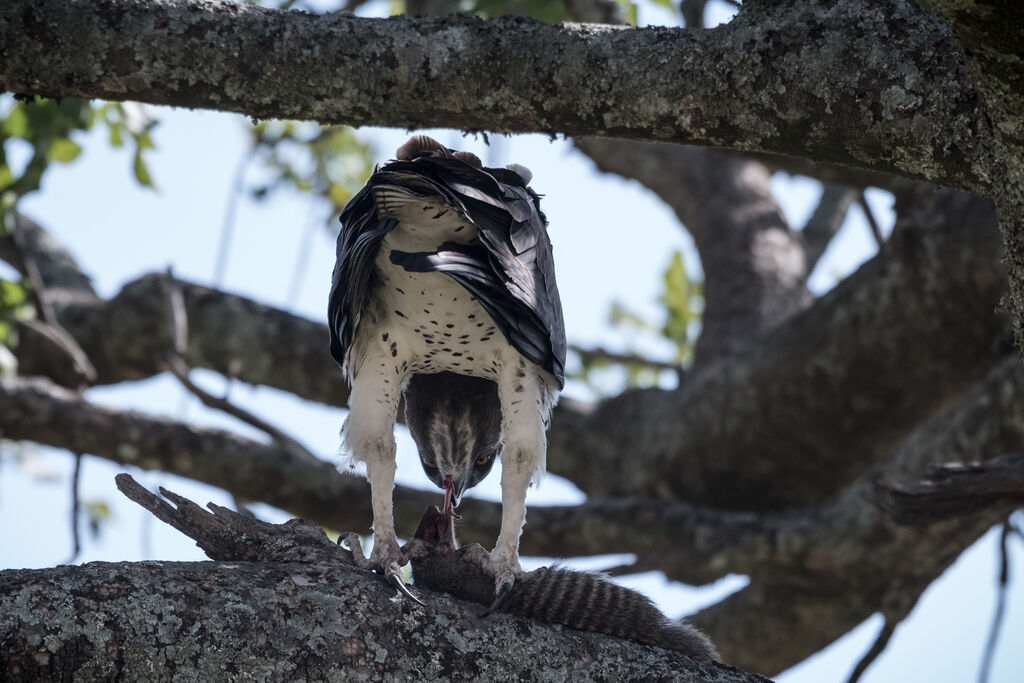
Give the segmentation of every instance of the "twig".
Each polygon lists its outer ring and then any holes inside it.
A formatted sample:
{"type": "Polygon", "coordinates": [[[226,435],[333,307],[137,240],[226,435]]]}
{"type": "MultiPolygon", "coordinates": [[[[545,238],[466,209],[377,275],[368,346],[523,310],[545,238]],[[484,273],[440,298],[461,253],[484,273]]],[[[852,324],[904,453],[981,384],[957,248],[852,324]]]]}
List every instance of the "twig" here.
{"type": "Polygon", "coordinates": [[[245,175],[245,171],[252,157],[253,152],[250,148],[240,160],[236,168],[231,191],[222,221],[221,237],[218,246],[213,279],[214,286],[219,289],[222,284],[226,270],[228,257],[233,237],[236,220],[238,202],[242,194],[242,187],[245,175]]]}
{"type": "Polygon", "coordinates": [[[882,629],[871,647],[856,665],[846,683],[856,683],[861,677],[866,670],[885,649],[897,625],[903,619],[891,618],[886,614],[886,619],[882,629]]]}
{"type": "Polygon", "coordinates": [[[812,272],[815,266],[842,225],[849,209],[857,195],[856,191],[844,185],[824,182],[822,195],[817,206],[800,233],[807,263],[806,273],[812,272]]]}
{"type": "Polygon", "coordinates": [[[707,0],[682,0],[679,8],[684,20],[685,28],[702,29],[706,27],[704,17],[707,0]]]}
{"type": "Polygon", "coordinates": [[[308,264],[312,248],[315,229],[319,222],[316,217],[315,208],[311,205],[299,250],[287,291],[285,304],[290,308],[294,307],[301,291],[305,276],[308,272],[308,264]]]}
{"type": "Polygon", "coordinates": [[[183,289],[173,276],[172,270],[168,268],[167,273],[166,288],[170,310],[174,353],[181,358],[187,353],[189,335],[187,310],[184,299],[183,289]]]}
{"type": "MultiPolygon", "coordinates": [[[[84,351],[74,338],[60,323],[54,306],[49,295],[49,291],[34,254],[28,247],[20,223],[13,211],[7,211],[4,216],[6,227],[18,251],[26,273],[32,285],[32,293],[37,305],[41,320],[19,320],[22,324],[42,334],[66,353],[71,359],[82,385],[91,384],[97,377],[97,372],[84,351]]],[[[85,387],[79,386],[80,391],[85,387]]]]}
{"type": "Polygon", "coordinates": [[[166,353],[163,359],[163,366],[180,381],[183,387],[198,398],[206,406],[226,413],[264,432],[277,442],[297,456],[313,462],[319,462],[318,458],[297,441],[269,423],[253,414],[231,403],[228,399],[215,397],[192,382],[189,376],[190,369],[185,359],[188,346],[188,319],[182,288],[169,271],[165,281],[168,296],[174,342],[174,350],[166,353]]]}
{"type": "Polygon", "coordinates": [[[311,461],[320,461],[317,457],[297,441],[269,423],[255,415],[233,404],[226,399],[213,396],[192,382],[189,377],[189,368],[185,362],[180,356],[169,354],[162,360],[168,371],[177,378],[182,385],[208,407],[222,411],[266,433],[273,439],[290,450],[299,457],[305,458],[311,461]]]}
{"type": "Polygon", "coordinates": [[[72,564],[78,557],[81,551],[80,532],[79,526],[80,518],[80,495],[79,497],[80,475],[83,456],[81,453],[74,453],[75,457],[72,481],[72,492],[71,525],[73,549],[70,558],[63,564],[72,564]]]}
{"type": "Polygon", "coordinates": [[[1002,526],[999,549],[1000,557],[1000,571],[998,580],[996,609],[994,614],[991,628],[982,659],[981,668],[978,679],[980,683],[987,683],[989,676],[994,655],[1004,617],[1009,574],[1009,563],[1007,547],[1007,540],[1013,528],[1006,520],[1002,526]]]}
{"type": "Polygon", "coordinates": [[[585,349],[579,346],[570,344],[567,348],[580,356],[584,363],[595,360],[618,364],[641,366],[659,370],[670,370],[677,373],[681,368],[681,364],[651,359],[639,355],[613,352],[602,348],[585,349]]]}
{"type": "Polygon", "coordinates": [[[74,338],[62,326],[53,324],[39,319],[29,318],[18,318],[14,321],[19,325],[26,327],[41,335],[60,349],[71,359],[80,383],[79,390],[95,381],[97,377],[97,373],[84,351],[74,338]]]}
{"type": "Polygon", "coordinates": [[[884,249],[885,241],[879,226],[867,201],[865,192],[861,190],[858,196],[857,201],[861,208],[870,227],[873,236],[880,251],[884,249]]]}
{"type": "Polygon", "coordinates": [[[226,561],[254,561],[351,562],[351,553],[328,539],[325,532],[308,520],[294,520],[279,525],[244,516],[212,503],[207,504],[208,511],[191,501],[162,487],[158,489],[163,499],[147,490],[125,472],[114,477],[117,487],[122,493],[161,520],[196,541],[198,546],[213,560],[226,561]]]}

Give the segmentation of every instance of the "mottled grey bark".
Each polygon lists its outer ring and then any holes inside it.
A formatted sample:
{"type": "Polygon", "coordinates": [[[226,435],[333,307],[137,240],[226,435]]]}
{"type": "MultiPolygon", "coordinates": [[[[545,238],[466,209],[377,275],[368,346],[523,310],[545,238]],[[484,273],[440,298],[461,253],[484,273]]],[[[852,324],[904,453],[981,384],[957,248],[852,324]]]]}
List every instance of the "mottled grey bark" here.
{"type": "Polygon", "coordinates": [[[304,562],[192,562],[93,563],[49,569],[0,571],[0,662],[7,681],[103,680],[168,681],[420,680],[424,681],[521,680],[662,680],[740,682],[764,679],[713,663],[695,664],[682,655],[609,637],[569,630],[499,614],[482,621],[473,616],[480,608],[431,592],[426,608],[394,597],[395,591],[378,578],[342,564],[317,564],[304,562]]]}
{"type": "Polygon", "coordinates": [[[0,7],[0,85],[8,90],[52,96],[100,97],[242,112],[257,118],[313,119],[321,122],[418,128],[439,125],[473,130],[629,137],[787,154],[852,165],[981,191],[991,187],[991,130],[957,50],[938,21],[906,0],[746,4],[734,21],[710,32],[665,28],[632,29],[590,25],[550,26],[516,16],[486,22],[466,17],[363,19],[341,13],[317,16],[231,3],[194,0],[143,0],[72,3],[62,0],[13,0],[0,7]]]}
{"type": "MultiPolygon", "coordinates": [[[[916,482],[934,463],[996,461],[1005,453],[1018,451],[1024,436],[1024,369],[1015,356],[1009,356],[956,404],[936,415],[907,439],[877,471],[867,473],[834,500],[814,508],[762,519],[765,527],[737,540],[743,548],[727,548],[723,555],[760,547],[761,562],[749,572],[753,578],[749,586],[690,619],[710,636],[726,659],[742,668],[756,662],[759,671],[771,674],[798,663],[878,611],[899,622],[913,607],[923,591],[958,557],[962,550],[1016,507],[1012,499],[981,507],[969,501],[959,507],[957,515],[910,526],[898,525],[879,501],[878,480],[900,483],[916,482]],[[771,614],[771,618],[735,620],[739,614],[771,614]],[[773,557],[782,561],[773,569],[773,557]]],[[[685,552],[678,560],[685,576],[685,552]]]]}
{"type": "Polygon", "coordinates": [[[919,4],[944,22],[963,57],[992,126],[994,155],[997,165],[992,168],[991,193],[998,207],[1010,285],[1009,301],[1017,333],[1018,346],[1024,359],[1024,103],[1021,96],[1024,86],[1024,5],[1013,2],[982,3],[969,0],[917,0],[919,4]]]}

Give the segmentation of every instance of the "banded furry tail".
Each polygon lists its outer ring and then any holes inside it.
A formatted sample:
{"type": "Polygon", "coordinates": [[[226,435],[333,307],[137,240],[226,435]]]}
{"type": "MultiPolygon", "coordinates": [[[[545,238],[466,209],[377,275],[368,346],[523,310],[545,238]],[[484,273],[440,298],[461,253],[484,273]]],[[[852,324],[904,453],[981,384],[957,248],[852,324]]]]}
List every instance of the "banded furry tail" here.
{"type": "MultiPolygon", "coordinates": [[[[497,610],[503,612],[582,630],[607,634],[645,644],[681,652],[697,660],[719,660],[718,653],[706,635],[690,624],[670,620],[644,595],[614,583],[599,575],[560,568],[544,567],[521,575],[497,610]]],[[[480,545],[458,547],[452,526],[453,520],[432,506],[427,508],[413,541],[422,543],[427,551],[424,556],[412,561],[412,571],[415,585],[450,594],[458,598],[486,605],[494,599],[494,579],[480,567],[488,555],[480,545]]]]}

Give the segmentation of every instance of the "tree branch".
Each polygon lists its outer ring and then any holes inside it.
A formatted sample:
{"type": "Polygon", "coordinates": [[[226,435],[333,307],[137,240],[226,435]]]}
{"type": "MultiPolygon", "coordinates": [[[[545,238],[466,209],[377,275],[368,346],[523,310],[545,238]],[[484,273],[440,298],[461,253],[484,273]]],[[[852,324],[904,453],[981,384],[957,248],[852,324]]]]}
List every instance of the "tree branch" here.
{"type": "MultiPolygon", "coordinates": [[[[762,547],[767,558],[788,558],[788,562],[773,569],[766,560],[751,572],[751,585],[691,619],[711,637],[725,659],[742,667],[754,665],[769,674],[796,664],[856,626],[876,611],[897,615],[909,611],[922,592],[959,556],[963,549],[1004,518],[1004,510],[988,506],[918,526],[897,526],[886,510],[874,504],[877,475],[868,472],[829,504],[789,514],[742,541],[752,547],[762,547]],[[739,631],[734,627],[740,620],[747,625],[739,631]],[[750,613],[762,615],[761,619],[748,620],[750,613]],[[796,518],[805,520],[802,526],[795,525],[796,518]]],[[[1024,439],[1024,366],[1009,355],[981,382],[947,410],[934,416],[899,447],[883,468],[884,479],[916,481],[934,462],[954,462],[970,458],[985,461],[1016,449],[1024,439]]]]}
{"type": "Polygon", "coordinates": [[[495,670],[518,679],[540,670],[561,672],[567,678],[589,680],[615,670],[617,680],[649,680],[653,677],[684,681],[760,682],[766,679],[713,662],[695,662],[681,654],[501,614],[482,620],[469,616],[479,608],[431,591],[428,605],[393,600],[393,590],[376,576],[350,566],[350,553],[330,542],[322,530],[302,519],[275,526],[211,505],[212,513],[162,488],[174,507],[146,491],[125,474],[117,476],[118,489],[162,519],[192,537],[211,556],[228,562],[99,563],[45,570],[11,570],[0,572],[0,655],[10,680],[141,678],[217,680],[230,670],[232,677],[262,677],[287,663],[289,678],[326,679],[343,670],[348,677],[431,680],[475,680],[492,677],[495,670]],[[451,663],[439,657],[441,652],[457,650],[461,656],[451,663]]]}
{"type": "Polygon", "coordinates": [[[879,481],[879,502],[901,523],[919,523],[968,514],[987,507],[997,505],[1002,509],[1008,511],[1024,506],[1024,454],[1013,454],[970,464],[952,463],[931,469],[925,479],[917,483],[907,484],[879,481]]]}
{"type": "Polygon", "coordinates": [[[598,169],[640,181],[669,205],[694,237],[705,275],[705,311],[702,318],[702,331],[695,348],[695,372],[715,361],[738,356],[756,343],[756,339],[811,302],[805,287],[808,271],[798,235],[791,231],[769,188],[770,175],[760,163],[721,154],[714,150],[665,144],[591,138],[575,140],[576,147],[596,162],[598,169]]]}
{"type": "Polygon", "coordinates": [[[10,0],[0,10],[0,87],[17,92],[125,100],[242,112],[256,118],[314,119],[321,122],[413,128],[439,126],[500,132],[542,132],[668,141],[810,157],[984,192],[994,174],[987,143],[992,135],[957,51],[937,21],[910,2],[745,4],[733,22],[710,31],[665,28],[619,29],[590,25],[551,26],[515,16],[486,22],[466,17],[363,19],[341,13],[319,16],[201,0],[141,0],[70,3],[63,0],[10,0]],[[885,42],[862,39],[885,34],[885,42]]]}
{"type": "Polygon", "coordinates": [[[850,205],[855,201],[858,195],[857,191],[845,186],[824,182],[822,195],[818,205],[800,233],[807,263],[806,270],[808,276],[812,273],[819,260],[844,222],[850,205]]]}
{"type": "Polygon", "coordinates": [[[591,410],[558,411],[549,434],[550,469],[568,474],[587,494],[669,497],[726,507],[769,509],[821,502],[890,454],[893,447],[934,411],[978,381],[1009,348],[1009,329],[994,312],[1006,283],[995,266],[997,249],[991,204],[962,194],[943,191],[901,202],[899,225],[884,255],[873,259],[812,306],[758,341],[748,354],[711,373],[694,374],[678,391],[647,389],[604,400],[591,410]]]}
{"type": "Polygon", "coordinates": [[[711,662],[697,664],[680,654],[503,615],[477,620],[470,615],[480,608],[434,593],[427,607],[394,600],[394,590],[377,578],[343,564],[312,564],[305,562],[177,562],[105,563],[37,570],[0,571],[0,655],[10,681],[146,679],[179,680],[265,679],[328,680],[339,676],[372,680],[411,679],[429,681],[492,679],[496,672],[526,681],[539,671],[555,671],[571,680],[595,680],[613,670],[618,681],[643,681],[655,679],[687,681],[757,682],[765,679],[711,662]]]}

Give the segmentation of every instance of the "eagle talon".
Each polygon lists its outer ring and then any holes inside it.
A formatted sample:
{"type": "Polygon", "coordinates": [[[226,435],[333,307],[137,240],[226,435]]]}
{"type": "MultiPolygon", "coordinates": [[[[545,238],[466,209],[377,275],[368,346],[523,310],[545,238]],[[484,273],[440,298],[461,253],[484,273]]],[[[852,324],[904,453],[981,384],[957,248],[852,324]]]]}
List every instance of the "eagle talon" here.
{"type": "Polygon", "coordinates": [[[401,573],[401,567],[406,564],[410,557],[422,555],[424,551],[423,544],[410,542],[400,550],[396,547],[394,553],[383,553],[386,557],[378,561],[372,556],[368,559],[363,552],[358,535],[354,532],[343,532],[338,536],[337,545],[348,548],[352,556],[353,564],[359,568],[383,574],[387,582],[404,596],[421,605],[426,605],[407,586],[401,573]]]}
{"type": "Polygon", "coordinates": [[[422,606],[427,605],[415,595],[408,587],[400,573],[390,569],[386,574],[386,578],[389,584],[404,596],[422,606]]]}
{"type": "Polygon", "coordinates": [[[509,594],[513,584],[509,582],[504,582],[498,589],[495,597],[491,604],[482,612],[477,616],[481,619],[487,617],[497,609],[509,594]]]}

